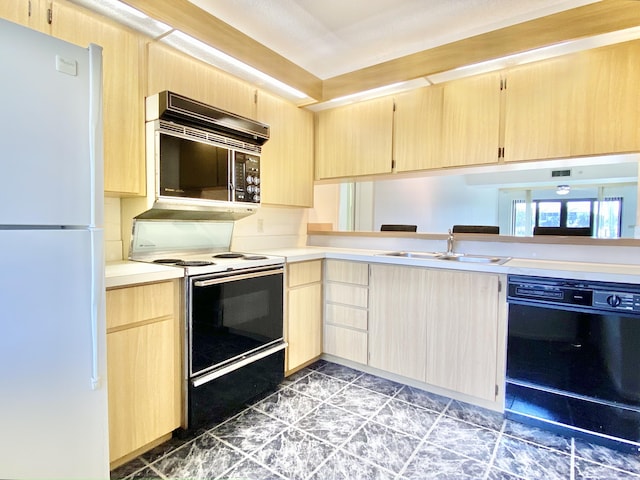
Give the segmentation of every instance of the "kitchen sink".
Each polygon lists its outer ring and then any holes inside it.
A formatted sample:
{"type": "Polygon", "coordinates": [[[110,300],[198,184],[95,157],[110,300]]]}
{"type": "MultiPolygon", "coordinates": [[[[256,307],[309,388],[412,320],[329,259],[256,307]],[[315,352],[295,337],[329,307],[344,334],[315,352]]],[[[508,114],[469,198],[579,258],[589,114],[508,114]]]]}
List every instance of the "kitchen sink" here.
{"type": "Polygon", "coordinates": [[[505,257],[478,255],[456,254],[449,254],[441,252],[418,252],[397,251],[393,252],[382,253],[378,255],[405,258],[442,260],[447,261],[466,263],[489,264],[500,265],[510,260],[510,257],[505,257]]]}
{"type": "Polygon", "coordinates": [[[445,255],[447,254],[437,257],[438,260],[452,261],[459,262],[468,263],[491,264],[495,264],[500,265],[510,260],[510,257],[480,256],[482,255],[445,255]]]}
{"type": "Polygon", "coordinates": [[[406,258],[429,259],[434,259],[439,257],[444,254],[440,252],[415,252],[399,251],[391,252],[379,254],[379,255],[386,256],[406,258]]]}

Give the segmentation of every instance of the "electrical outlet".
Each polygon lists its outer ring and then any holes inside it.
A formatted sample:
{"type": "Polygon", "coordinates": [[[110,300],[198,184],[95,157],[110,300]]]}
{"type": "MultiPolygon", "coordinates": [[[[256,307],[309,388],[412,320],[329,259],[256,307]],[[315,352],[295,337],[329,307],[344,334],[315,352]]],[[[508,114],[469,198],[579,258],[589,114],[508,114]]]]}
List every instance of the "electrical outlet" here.
{"type": "Polygon", "coordinates": [[[262,219],[257,219],[257,232],[259,233],[263,233],[264,231],[264,220],[262,219]]]}

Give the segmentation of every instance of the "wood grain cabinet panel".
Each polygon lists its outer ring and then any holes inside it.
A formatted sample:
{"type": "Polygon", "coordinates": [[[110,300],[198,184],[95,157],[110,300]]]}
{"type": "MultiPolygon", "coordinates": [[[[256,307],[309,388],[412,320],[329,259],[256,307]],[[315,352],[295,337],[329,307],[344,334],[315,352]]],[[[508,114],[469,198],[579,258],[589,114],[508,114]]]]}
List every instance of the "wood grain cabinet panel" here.
{"type": "Polygon", "coordinates": [[[181,338],[179,304],[179,280],[169,281],[107,290],[106,296],[109,417],[110,457],[112,469],[145,450],[180,426],[181,420],[181,338]]]}
{"type": "Polygon", "coordinates": [[[370,284],[369,336],[369,365],[382,370],[423,382],[426,380],[426,338],[428,313],[430,308],[427,298],[424,294],[430,281],[429,270],[409,267],[373,264],[369,267],[371,271],[370,284]]]}
{"type": "Polygon", "coordinates": [[[147,95],[151,95],[165,90],[169,90],[174,92],[230,112],[250,118],[256,118],[255,87],[200,61],[179,52],[167,46],[156,43],[149,43],[148,50],[147,95]]]}
{"type": "Polygon", "coordinates": [[[492,73],[449,82],[444,85],[443,102],[441,160],[441,167],[474,165],[496,163],[498,159],[498,148],[500,144],[500,74],[492,73]]]}
{"type": "Polygon", "coordinates": [[[418,89],[395,96],[394,137],[394,151],[395,169],[399,172],[415,171],[442,167],[441,145],[443,98],[443,89],[440,85],[418,89]]]}
{"type": "Polygon", "coordinates": [[[270,125],[270,139],[262,146],[261,163],[261,194],[263,203],[301,207],[313,207],[314,156],[313,113],[298,107],[285,100],[264,92],[258,92],[257,120],[270,125]]]}
{"type": "Polygon", "coordinates": [[[141,85],[141,70],[143,63],[143,41],[140,36],[120,25],[66,2],[55,1],[52,5],[53,11],[51,35],[86,48],[89,43],[94,43],[103,47],[103,112],[104,134],[104,193],[125,196],[145,195],[144,118],[144,101],[141,85]]]}
{"type": "Polygon", "coordinates": [[[45,0],[3,0],[0,4],[0,18],[2,18],[45,33],[50,33],[50,26],[48,22],[48,11],[50,7],[50,3],[45,0]]]}
{"type": "Polygon", "coordinates": [[[290,374],[321,356],[322,349],[322,260],[287,264],[287,317],[285,331],[285,339],[288,343],[286,355],[286,375],[290,374]]]}
{"type": "Polygon", "coordinates": [[[390,173],[392,168],[393,100],[390,96],[318,112],[316,124],[316,179],[322,179],[390,173]]]}
{"type": "Polygon", "coordinates": [[[367,263],[337,260],[327,260],[325,264],[325,285],[324,332],[323,351],[328,354],[345,359],[363,364],[367,364],[368,350],[368,318],[369,296],[369,267],[367,263]]]}
{"type": "Polygon", "coordinates": [[[492,401],[496,399],[498,348],[504,348],[504,343],[498,343],[499,335],[499,275],[459,271],[431,270],[423,293],[428,307],[428,316],[425,347],[426,355],[426,382],[434,385],[482,399],[492,401]]]}

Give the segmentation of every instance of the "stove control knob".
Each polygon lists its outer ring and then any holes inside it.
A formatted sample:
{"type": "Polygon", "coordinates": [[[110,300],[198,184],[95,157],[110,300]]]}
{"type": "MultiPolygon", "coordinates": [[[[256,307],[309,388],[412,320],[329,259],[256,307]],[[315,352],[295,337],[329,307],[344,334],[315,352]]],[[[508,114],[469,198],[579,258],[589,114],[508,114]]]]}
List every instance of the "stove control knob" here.
{"type": "Polygon", "coordinates": [[[260,195],[257,195],[257,194],[253,196],[254,203],[255,201],[256,203],[260,201],[260,195]]]}
{"type": "Polygon", "coordinates": [[[254,183],[254,177],[252,175],[248,175],[250,176],[247,176],[246,180],[248,184],[250,184],[254,183]]]}
{"type": "Polygon", "coordinates": [[[250,193],[254,193],[255,187],[252,185],[248,185],[246,188],[247,193],[252,194],[250,193]]]}
{"type": "Polygon", "coordinates": [[[617,295],[613,294],[615,295],[612,295],[607,298],[607,302],[610,306],[615,308],[619,306],[622,302],[621,298],[617,295]]]}
{"type": "Polygon", "coordinates": [[[256,176],[254,181],[256,185],[259,185],[260,183],[260,178],[256,176]]]}
{"type": "Polygon", "coordinates": [[[256,193],[260,193],[260,189],[261,191],[260,187],[254,187],[255,194],[256,193]]]}

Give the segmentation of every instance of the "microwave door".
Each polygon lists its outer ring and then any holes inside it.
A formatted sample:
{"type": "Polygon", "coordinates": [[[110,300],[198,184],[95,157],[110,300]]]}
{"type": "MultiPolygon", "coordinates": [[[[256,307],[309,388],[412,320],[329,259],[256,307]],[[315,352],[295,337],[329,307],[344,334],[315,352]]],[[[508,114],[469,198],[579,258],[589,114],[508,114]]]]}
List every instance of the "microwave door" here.
{"type": "Polygon", "coordinates": [[[161,196],[211,200],[229,201],[229,157],[231,152],[227,148],[160,133],[160,170],[159,183],[161,196]]]}

